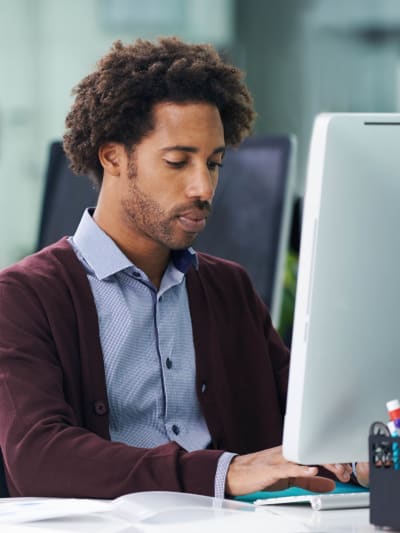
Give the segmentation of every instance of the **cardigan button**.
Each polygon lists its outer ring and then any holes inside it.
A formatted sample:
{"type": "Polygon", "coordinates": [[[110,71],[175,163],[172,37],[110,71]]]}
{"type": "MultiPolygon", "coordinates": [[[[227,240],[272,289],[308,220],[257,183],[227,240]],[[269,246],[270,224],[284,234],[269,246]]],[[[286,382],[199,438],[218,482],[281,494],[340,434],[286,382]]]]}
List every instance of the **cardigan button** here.
{"type": "Polygon", "coordinates": [[[204,381],[201,386],[201,393],[203,393],[204,394],[207,390],[207,385],[204,381]]]}
{"type": "Polygon", "coordinates": [[[99,415],[103,415],[107,413],[107,407],[104,401],[99,400],[94,402],[93,406],[95,414],[99,415]]]}

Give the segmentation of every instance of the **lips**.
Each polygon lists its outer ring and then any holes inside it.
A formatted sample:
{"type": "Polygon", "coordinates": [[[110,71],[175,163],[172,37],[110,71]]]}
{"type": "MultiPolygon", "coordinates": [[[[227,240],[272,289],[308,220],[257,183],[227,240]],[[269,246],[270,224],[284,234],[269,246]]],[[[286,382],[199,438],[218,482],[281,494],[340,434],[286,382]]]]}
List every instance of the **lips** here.
{"type": "Polygon", "coordinates": [[[199,212],[187,212],[178,216],[178,220],[185,231],[192,233],[199,233],[205,228],[206,224],[207,214],[199,212]]]}

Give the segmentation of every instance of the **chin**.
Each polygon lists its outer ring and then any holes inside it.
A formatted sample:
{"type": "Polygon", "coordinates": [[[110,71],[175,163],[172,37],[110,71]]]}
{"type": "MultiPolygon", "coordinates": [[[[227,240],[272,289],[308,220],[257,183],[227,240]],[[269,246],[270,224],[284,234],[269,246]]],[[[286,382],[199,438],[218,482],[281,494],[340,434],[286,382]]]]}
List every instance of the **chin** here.
{"type": "Polygon", "coordinates": [[[192,235],[184,237],[185,238],[175,239],[173,242],[169,243],[168,247],[172,250],[179,250],[187,248],[191,246],[194,242],[197,236],[197,234],[192,234],[192,235]]]}

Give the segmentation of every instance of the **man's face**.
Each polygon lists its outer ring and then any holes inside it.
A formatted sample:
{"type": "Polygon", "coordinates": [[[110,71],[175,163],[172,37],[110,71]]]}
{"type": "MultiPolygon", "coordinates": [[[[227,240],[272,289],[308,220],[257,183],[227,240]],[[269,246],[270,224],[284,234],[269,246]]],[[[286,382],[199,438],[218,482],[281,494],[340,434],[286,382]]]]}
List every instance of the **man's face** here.
{"type": "Polygon", "coordinates": [[[170,249],[180,249],[189,246],[200,231],[204,229],[217,183],[219,170],[224,152],[224,134],[222,122],[217,107],[206,103],[159,103],[153,109],[155,128],[135,146],[133,153],[129,155],[126,175],[121,175],[121,198],[122,218],[129,227],[128,231],[135,237],[149,239],[170,249]]]}

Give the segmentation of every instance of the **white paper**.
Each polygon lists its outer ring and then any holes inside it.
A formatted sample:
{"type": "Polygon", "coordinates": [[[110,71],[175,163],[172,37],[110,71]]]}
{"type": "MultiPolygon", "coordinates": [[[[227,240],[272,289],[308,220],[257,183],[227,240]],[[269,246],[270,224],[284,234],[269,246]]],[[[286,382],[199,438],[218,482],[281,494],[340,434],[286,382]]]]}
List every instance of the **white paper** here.
{"type": "Polygon", "coordinates": [[[254,513],[255,509],[253,505],[245,503],[208,497],[199,495],[174,492],[162,492],[154,491],[128,494],[113,500],[78,499],[70,498],[8,498],[0,499],[0,523],[18,524],[37,521],[98,513],[107,513],[133,524],[146,521],[164,522],[173,520],[181,522],[191,521],[195,516],[199,519],[209,519],[216,516],[220,517],[240,512],[254,513]]]}
{"type": "Polygon", "coordinates": [[[22,523],[61,517],[84,515],[111,510],[110,502],[98,500],[65,498],[5,498],[0,500],[0,523],[22,523]]]}

